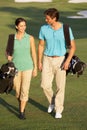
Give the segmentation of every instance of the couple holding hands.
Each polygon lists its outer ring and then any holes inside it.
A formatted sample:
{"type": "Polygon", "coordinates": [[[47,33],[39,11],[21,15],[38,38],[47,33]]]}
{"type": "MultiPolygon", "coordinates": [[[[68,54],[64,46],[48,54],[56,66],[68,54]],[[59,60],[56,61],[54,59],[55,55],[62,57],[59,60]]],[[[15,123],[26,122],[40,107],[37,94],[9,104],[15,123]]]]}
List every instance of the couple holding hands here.
{"type": "Polygon", "coordinates": [[[16,97],[18,101],[19,105],[19,118],[23,120],[26,119],[25,114],[25,109],[29,96],[30,83],[31,81],[32,76],[36,77],[37,75],[37,69],[38,67],[42,74],[41,79],[41,86],[43,89],[44,93],[48,100],[49,104],[48,109],[48,113],[51,113],[55,108],[55,118],[60,119],[58,118],[62,118],[62,114],[64,107],[65,83],[66,85],[66,70],[68,69],[70,61],[74,54],[76,49],[75,44],[74,37],[71,29],[69,26],[70,39],[71,47],[69,51],[69,54],[64,64],[63,65],[63,69],[60,67],[64,59],[65,55],[67,49],[66,49],[64,36],[63,27],[63,23],[59,21],[59,13],[57,9],[53,8],[48,8],[50,9],[45,10],[44,14],[45,16],[45,20],[47,24],[41,26],[39,34],[38,54],[38,64],[37,61],[36,47],[35,44],[34,37],[27,33],[26,32],[26,20],[23,18],[17,18],[15,22],[16,34],[15,32],[14,39],[14,44],[13,51],[12,55],[6,48],[6,52],[8,61],[12,61],[15,65],[18,70],[18,74],[15,76],[14,81],[14,88],[16,93],[16,97]],[[56,93],[53,92],[52,86],[52,82],[54,78],[54,74],[55,75],[56,85],[56,93]]]}

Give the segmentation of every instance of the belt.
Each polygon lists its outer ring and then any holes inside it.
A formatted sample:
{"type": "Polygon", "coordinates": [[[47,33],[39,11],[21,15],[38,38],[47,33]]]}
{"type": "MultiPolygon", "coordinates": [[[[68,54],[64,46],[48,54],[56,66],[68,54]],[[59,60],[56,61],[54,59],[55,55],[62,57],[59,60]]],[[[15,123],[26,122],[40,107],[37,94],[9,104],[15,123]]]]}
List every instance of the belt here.
{"type": "Polygon", "coordinates": [[[51,58],[57,58],[61,56],[52,56],[44,55],[51,58]]]}

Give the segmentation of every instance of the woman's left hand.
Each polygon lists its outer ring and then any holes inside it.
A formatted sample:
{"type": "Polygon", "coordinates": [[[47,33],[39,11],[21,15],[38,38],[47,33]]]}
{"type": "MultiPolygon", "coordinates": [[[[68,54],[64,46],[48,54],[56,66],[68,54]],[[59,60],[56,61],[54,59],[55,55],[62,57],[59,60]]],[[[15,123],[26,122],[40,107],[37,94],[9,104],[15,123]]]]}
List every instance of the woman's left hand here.
{"type": "Polygon", "coordinates": [[[36,77],[37,75],[37,68],[34,68],[32,74],[33,77],[36,77]]]}

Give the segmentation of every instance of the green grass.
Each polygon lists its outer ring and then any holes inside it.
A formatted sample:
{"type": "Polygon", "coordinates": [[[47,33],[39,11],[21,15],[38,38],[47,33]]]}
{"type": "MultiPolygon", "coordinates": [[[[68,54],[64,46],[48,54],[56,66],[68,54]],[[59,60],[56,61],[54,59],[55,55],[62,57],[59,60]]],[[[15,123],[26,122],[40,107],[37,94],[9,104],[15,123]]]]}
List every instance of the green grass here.
{"type": "MultiPolygon", "coordinates": [[[[57,121],[54,117],[54,113],[51,114],[51,115],[47,113],[48,102],[41,88],[40,87],[40,82],[41,74],[42,73],[38,72],[38,76],[36,78],[32,78],[31,84],[30,95],[30,99],[27,105],[26,109],[26,113],[27,119],[24,121],[19,120],[18,117],[18,104],[13,91],[9,95],[3,94],[0,95],[0,130],[53,130],[87,130],[87,70],[86,68],[83,75],[78,78],[74,75],[70,75],[70,73],[67,77],[67,80],[65,98],[65,105],[64,103],[65,108],[63,114],[63,118],[57,121]]],[[[38,45],[38,36],[39,30],[41,25],[44,24],[44,19],[43,14],[44,10],[50,7],[54,7],[58,9],[60,12],[60,21],[67,23],[72,27],[76,41],[76,44],[77,48],[76,53],[80,58],[82,60],[87,63],[87,19],[67,19],[67,16],[74,15],[76,15],[77,12],[81,10],[86,10],[87,8],[87,4],[83,3],[84,4],[71,4],[66,2],[69,0],[55,0],[51,3],[14,3],[14,1],[10,0],[0,0],[0,65],[1,65],[7,61],[5,55],[5,50],[9,33],[14,33],[15,31],[14,26],[14,22],[17,17],[24,17],[27,21],[27,32],[35,36],[36,46],[38,45]]],[[[55,83],[54,81],[53,86],[55,89],[55,83]]]]}

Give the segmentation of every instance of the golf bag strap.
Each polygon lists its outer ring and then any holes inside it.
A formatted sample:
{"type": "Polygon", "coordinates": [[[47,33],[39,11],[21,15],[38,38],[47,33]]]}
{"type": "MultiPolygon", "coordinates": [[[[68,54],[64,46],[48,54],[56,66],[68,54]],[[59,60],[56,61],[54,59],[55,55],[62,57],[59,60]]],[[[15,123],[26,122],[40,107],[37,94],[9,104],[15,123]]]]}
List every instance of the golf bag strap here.
{"type": "Polygon", "coordinates": [[[14,34],[10,34],[8,38],[8,40],[6,50],[7,55],[8,55],[12,56],[13,52],[14,42],[14,34]]]}
{"type": "Polygon", "coordinates": [[[66,48],[69,49],[71,45],[70,44],[70,37],[69,30],[69,26],[67,24],[63,24],[63,28],[65,40],[66,44],[66,48]]]}

